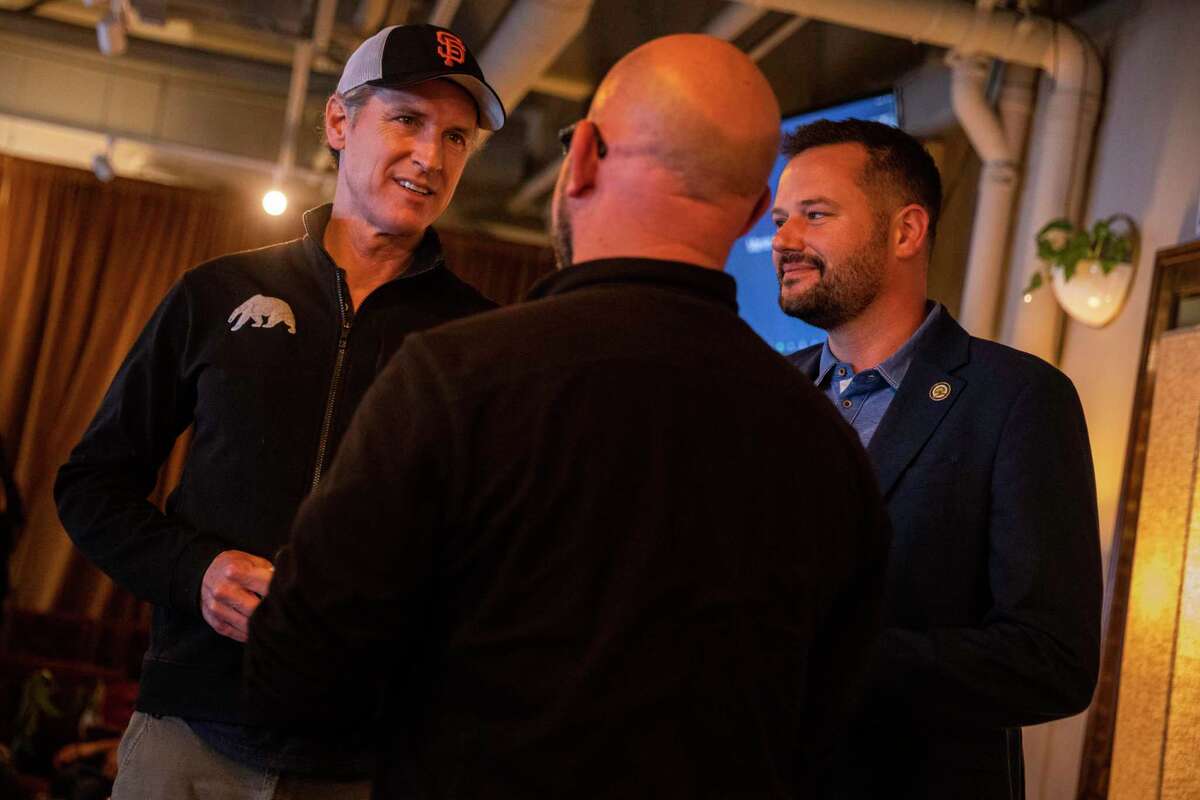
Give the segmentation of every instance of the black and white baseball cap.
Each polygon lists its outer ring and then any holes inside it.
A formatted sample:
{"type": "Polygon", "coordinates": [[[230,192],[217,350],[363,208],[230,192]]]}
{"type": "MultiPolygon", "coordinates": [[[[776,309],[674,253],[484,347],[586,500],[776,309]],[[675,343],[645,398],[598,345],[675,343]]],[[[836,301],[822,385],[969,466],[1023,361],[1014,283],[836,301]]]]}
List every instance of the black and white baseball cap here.
{"type": "Polygon", "coordinates": [[[463,87],[476,100],[481,128],[495,132],[503,126],[506,116],[501,100],[495,91],[486,81],[478,63],[461,38],[449,30],[431,25],[402,25],[384,28],[363,42],[348,59],[337,87],[338,94],[344,94],[363,85],[391,88],[402,88],[438,78],[451,80],[463,87]]]}

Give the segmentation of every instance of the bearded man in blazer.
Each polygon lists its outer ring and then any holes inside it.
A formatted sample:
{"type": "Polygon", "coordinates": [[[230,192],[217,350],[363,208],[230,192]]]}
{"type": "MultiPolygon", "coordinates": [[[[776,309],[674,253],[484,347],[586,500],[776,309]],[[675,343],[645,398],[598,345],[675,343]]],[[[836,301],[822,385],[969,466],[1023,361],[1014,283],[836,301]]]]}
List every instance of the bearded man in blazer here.
{"type": "Polygon", "coordinates": [[[1020,728],[1082,712],[1090,702],[1098,671],[1102,587],[1093,468],[1082,408],[1069,378],[1036,357],[966,334],[943,306],[926,299],[926,275],[941,199],[938,169],[920,143],[898,129],[868,121],[816,122],[785,137],[782,151],[790,159],[780,181],[774,208],[773,254],[783,311],[828,331],[828,341],[788,357],[830,398],[858,434],[873,464],[894,528],[885,592],[884,631],[878,641],[869,684],[840,767],[831,777],[824,795],[831,798],[1022,798],[1024,794],[1020,728]]]}

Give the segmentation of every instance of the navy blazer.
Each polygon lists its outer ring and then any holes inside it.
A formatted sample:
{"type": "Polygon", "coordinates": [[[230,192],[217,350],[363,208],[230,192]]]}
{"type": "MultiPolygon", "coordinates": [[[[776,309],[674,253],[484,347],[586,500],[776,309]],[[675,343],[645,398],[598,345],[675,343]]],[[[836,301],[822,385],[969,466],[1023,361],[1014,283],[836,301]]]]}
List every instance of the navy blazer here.
{"type": "MultiPolygon", "coordinates": [[[[884,630],[878,646],[871,681],[841,768],[826,793],[828,797],[951,798],[1022,798],[1023,778],[1019,728],[1082,712],[1090,702],[1098,672],[1102,586],[1094,476],[1084,416],[1074,385],[1062,373],[1034,356],[969,335],[945,312],[922,339],[898,392],[867,447],[894,527],[885,592],[884,630]]],[[[819,344],[788,356],[799,369],[815,380],[821,351],[819,344]]]]}

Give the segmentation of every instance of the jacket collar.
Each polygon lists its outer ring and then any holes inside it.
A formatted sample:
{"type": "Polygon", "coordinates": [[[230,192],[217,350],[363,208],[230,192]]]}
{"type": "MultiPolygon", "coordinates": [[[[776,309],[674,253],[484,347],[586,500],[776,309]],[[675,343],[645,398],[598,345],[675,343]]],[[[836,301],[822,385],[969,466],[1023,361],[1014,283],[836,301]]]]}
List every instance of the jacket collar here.
{"type": "Polygon", "coordinates": [[[667,288],[724,305],[736,314],[737,309],[735,280],[724,272],[682,262],[637,258],[612,258],[594,260],[567,267],[542,278],[529,290],[526,299],[532,300],[589,288],[620,285],[667,288]]]}
{"type": "MultiPolygon", "coordinates": [[[[946,414],[962,395],[968,383],[956,372],[969,362],[970,335],[943,308],[916,343],[911,362],[898,390],[868,446],[867,452],[874,467],[882,494],[886,499],[903,472],[924,447],[946,414]]],[[[815,345],[787,356],[794,366],[816,383],[824,345],[815,345]]]]}
{"type": "Polygon", "coordinates": [[[815,384],[819,383],[821,358],[825,346],[823,343],[814,345],[787,355],[786,358],[799,370],[815,384]]]}
{"type": "Polygon", "coordinates": [[[903,472],[921,451],[945,416],[962,395],[967,385],[967,381],[955,373],[969,361],[970,337],[948,312],[943,311],[928,327],[916,345],[911,364],[897,393],[870,442],[867,452],[875,468],[881,491],[886,499],[903,472]]]}
{"type": "MultiPolygon", "coordinates": [[[[311,262],[324,269],[330,267],[340,269],[323,245],[324,233],[332,215],[332,202],[305,211],[302,220],[305,232],[304,243],[311,262]]],[[[431,226],[426,231],[416,250],[412,263],[406,271],[395,280],[406,279],[429,272],[444,265],[444,259],[439,237],[431,226]]]]}

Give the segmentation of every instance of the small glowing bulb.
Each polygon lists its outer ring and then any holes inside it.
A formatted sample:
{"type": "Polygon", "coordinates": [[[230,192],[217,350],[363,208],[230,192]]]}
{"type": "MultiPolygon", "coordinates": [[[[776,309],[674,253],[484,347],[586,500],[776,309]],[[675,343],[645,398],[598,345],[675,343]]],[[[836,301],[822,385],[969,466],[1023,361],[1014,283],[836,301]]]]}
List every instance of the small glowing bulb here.
{"type": "Polygon", "coordinates": [[[1027,304],[1032,302],[1033,297],[1031,293],[1026,293],[1023,297],[1023,301],[1027,304]]]}
{"type": "Polygon", "coordinates": [[[1091,308],[1099,308],[1101,304],[1101,298],[1095,295],[1093,295],[1088,297],[1087,301],[1087,305],[1091,308]]]}
{"type": "Polygon", "coordinates": [[[276,189],[272,189],[263,196],[262,205],[265,212],[273,216],[278,216],[284,213],[287,207],[287,196],[281,191],[276,189]]]}

